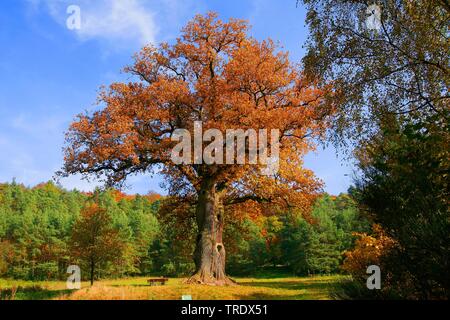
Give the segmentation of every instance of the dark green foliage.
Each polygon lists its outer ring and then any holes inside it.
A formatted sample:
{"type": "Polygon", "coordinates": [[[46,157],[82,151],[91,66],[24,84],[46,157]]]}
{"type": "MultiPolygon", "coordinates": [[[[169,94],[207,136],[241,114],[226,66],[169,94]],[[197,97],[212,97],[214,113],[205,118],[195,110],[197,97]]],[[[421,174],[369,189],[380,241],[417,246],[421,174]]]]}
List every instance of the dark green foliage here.
{"type": "Polygon", "coordinates": [[[449,121],[448,114],[445,121],[441,121],[435,115],[423,121],[417,120],[402,123],[394,119],[389,123],[384,124],[383,131],[360,151],[360,166],[362,173],[355,195],[363,207],[372,214],[374,222],[379,223],[390,237],[398,242],[399,246],[384,258],[384,272],[389,274],[389,286],[405,298],[419,299],[448,298],[450,294],[450,277],[448,277],[450,250],[450,222],[448,176],[450,170],[449,121]]]}
{"type": "Polygon", "coordinates": [[[283,255],[282,260],[288,264],[294,273],[299,275],[314,274],[329,274],[339,272],[339,267],[342,261],[342,254],[351,248],[354,238],[351,233],[364,231],[369,228],[369,224],[367,220],[360,217],[355,205],[346,194],[335,198],[325,195],[317,201],[312,213],[313,223],[311,224],[300,217],[293,215],[285,217],[284,226],[281,233],[281,244],[283,255]]]}
{"type": "Polygon", "coordinates": [[[155,240],[149,248],[149,258],[152,264],[152,271],[155,275],[172,276],[184,276],[191,275],[194,269],[193,257],[194,247],[194,241],[196,234],[196,226],[194,216],[191,212],[192,208],[182,208],[177,206],[176,202],[172,202],[173,199],[168,198],[160,203],[154,203],[158,205],[157,211],[158,211],[157,217],[160,224],[159,232],[155,240]],[[174,214],[174,210],[181,210],[183,214],[181,220],[179,215],[180,211],[174,214]]]}
{"type": "Polygon", "coordinates": [[[313,209],[312,216],[315,221],[312,224],[296,214],[288,214],[277,217],[266,218],[263,223],[258,224],[248,219],[237,226],[228,227],[225,232],[228,242],[228,272],[238,275],[255,273],[255,268],[280,265],[287,266],[294,275],[324,274],[336,273],[340,271],[339,267],[343,259],[342,255],[344,251],[351,249],[354,239],[352,233],[368,231],[370,227],[368,220],[361,217],[353,201],[346,194],[335,197],[324,195],[317,202],[313,209]],[[232,254],[230,258],[230,249],[232,254]]]}
{"type": "Polygon", "coordinates": [[[227,245],[227,272],[231,275],[245,275],[254,274],[257,268],[267,264],[268,258],[268,249],[266,245],[266,242],[262,234],[262,228],[258,224],[247,218],[240,222],[234,221],[230,221],[226,224],[224,234],[225,240],[224,240],[227,245]]]}
{"type": "Polygon", "coordinates": [[[313,228],[308,222],[303,219],[296,217],[290,217],[292,223],[286,223],[282,235],[282,241],[281,245],[283,249],[284,257],[287,258],[287,263],[292,271],[297,274],[306,274],[310,273],[309,257],[309,249],[311,245],[311,239],[313,228]]]}

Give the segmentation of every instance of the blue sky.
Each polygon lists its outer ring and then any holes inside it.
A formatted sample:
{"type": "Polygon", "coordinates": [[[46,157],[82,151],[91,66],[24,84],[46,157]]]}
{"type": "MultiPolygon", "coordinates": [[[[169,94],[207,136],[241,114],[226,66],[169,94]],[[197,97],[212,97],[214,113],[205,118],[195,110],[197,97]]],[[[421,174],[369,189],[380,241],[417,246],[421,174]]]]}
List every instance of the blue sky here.
{"type": "MultiPolygon", "coordinates": [[[[76,114],[93,109],[99,86],[127,79],[119,71],[131,61],[130,57],[145,44],[151,42],[172,41],[178,36],[180,28],[196,14],[212,10],[218,12],[222,19],[233,17],[248,19],[252,27],[252,35],[259,39],[271,38],[281,42],[293,61],[299,61],[304,53],[303,45],[307,37],[307,30],[304,22],[305,12],[302,7],[296,8],[295,1],[257,0],[102,0],[1,0],[0,5],[0,182],[12,181],[13,176],[19,182],[32,186],[40,182],[50,180],[62,164],[62,149],[65,131],[76,114]],[[68,5],[78,5],[81,10],[82,25],[80,30],[69,30],[66,25],[68,5]]],[[[320,146],[318,151],[305,157],[306,167],[313,169],[317,176],[325,182],[325,191],[334,194],[346,191],[351,182],[351,168],[337,157],[333,148],[323,150],[320,146]]],[[[127,192],[146,193],[151,190],[163,193],[159,185],[162,178],[140,175],[127,180],[130,187],[127,192]]],[[[61,181],[62,185],[69,189],[91,190],[97,183],[84,181],[76,176],[61,181]]]]}

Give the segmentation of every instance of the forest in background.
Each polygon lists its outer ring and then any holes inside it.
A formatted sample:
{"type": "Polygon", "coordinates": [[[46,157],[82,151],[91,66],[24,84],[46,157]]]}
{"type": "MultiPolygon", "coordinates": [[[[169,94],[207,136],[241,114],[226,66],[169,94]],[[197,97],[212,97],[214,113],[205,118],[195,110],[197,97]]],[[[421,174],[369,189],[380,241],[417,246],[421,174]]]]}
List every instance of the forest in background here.
{"type": "MultiPolygon", "coordinates": [[[[115,256],[98,265],[95,278],[114,278],[143,275],[186,276],[191,274],[194,268],[192,260],[193,246],[190,238],[195,237],[195,227],[184,229],[168,218],[174,216],[161,216],[159,210],[166,199],[156,194],[130,196],[113,189],[88,193],[64,190],[49,182],[30,188],[14,182],[0,185],[0,277],[30,280],[63,280],[67,278],[67,266],[75,264],[82,266],[82,279],[89,279],[89,268],[73,247],[75,229],[82,223],[83,210],[95,204],[104,209],[109,217],[102,223],[117,231],[117,238],[120,243],[115,245],[115,256]]],[[[340,274],[345,252],[351,249],[356,238],[352,233],[371,231],[368,221],[360,216],[353,200],[347,195],[332,196],[325,194],[316,201],[309,222],[294,212],[267,217],[244,215],[238,220],[230,221],[224,232],[228,250],[228,272],[232,275],[250,275],[260,268],[270,266],[286,268],[294,275],[340,274]]]]}

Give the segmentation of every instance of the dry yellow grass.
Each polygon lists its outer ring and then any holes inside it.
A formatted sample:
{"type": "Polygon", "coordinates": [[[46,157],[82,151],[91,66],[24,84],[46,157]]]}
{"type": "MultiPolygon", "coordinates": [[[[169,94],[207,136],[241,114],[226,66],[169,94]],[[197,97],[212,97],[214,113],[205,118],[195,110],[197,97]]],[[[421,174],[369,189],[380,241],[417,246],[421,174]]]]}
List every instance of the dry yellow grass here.
{"type": "Polygon", "coordinates": [[[330,287],[338,280],[338,276],[330,277],[292,278],[270,279],[256,279],[248,278],[236,279],[239,285],[226,287],[216,287],[197,285],[187,285],[183,283],[183,279],[170,279],[168,283],[164,286],[146,286],[146,278],[99,282],[92,287],[85,288],[64,296],[60,299],[91,300],[180,300],[182,295],[191,295],[194,300],[226,300],[257,299],[293,300],[298,299],[330,299],[329,292],[330,287]]]}
{"type": "MultiPolygon", "coordinates": [[[[82,289],[74,291],[66,290],[64,282],[19,282],[14,285],[21,287],[23,292],[18,291],[17,299],[52,299],[85,300],[180,300],[183,295],[191,295],[193,300],[225,300],[258,299],[279,300],[330,299],[330,291],[333,285],[343,277],[340,276],[321,276],[323,277],[285,278],[265,279],[255,278],[236,278],[238,286],[222,287],[216,287],[197,285],[187,285],[183,283],[183,279],[170,279],[165,286],[148,286],[146,282],[147,278],[135,278],[98,281],[91,288],[88,283],[82,283],[82,289]],[[26,294],[27,284],[31,289],[30,294],[26,294]],[[37,286],[41,287],[42,291],[36,290],[37,286]]],[[[5,282],[0,280],[0,288],[11,287],[15,281],[5,282]]]]}

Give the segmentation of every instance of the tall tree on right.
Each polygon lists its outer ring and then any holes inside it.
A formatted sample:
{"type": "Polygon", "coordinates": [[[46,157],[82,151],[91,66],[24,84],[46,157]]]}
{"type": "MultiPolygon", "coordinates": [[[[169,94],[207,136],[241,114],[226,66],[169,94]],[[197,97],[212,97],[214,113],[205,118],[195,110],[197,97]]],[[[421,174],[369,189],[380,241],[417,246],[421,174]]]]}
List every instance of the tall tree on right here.
{"type": "Polygon", "coordinates": [[[336,102],[337,114],[334,122],[336,142],[343,142],[343,137],[349,140],[365,140],[378,130],[380,121],[387,115],[422,118],[437,114],[442,117],[448,116],[450,79],[449,66],[449,36],[450,2],[443,0],[420,0],[416,1],[398,0],[380,0],[372,2],[363,0],[340,1],[330,0],[303,0],[307,11],[307,23],[311,33],[307,45],[307,54],[303,60],[305,71],[310,77],[326,83],[333,82],[334,94],[329,98],[336,102]]]}
{"type": "Polygon", "coordinates": [[[334,141],[338,143],[355,142],[359,176],[354,194],[363,210],[369,212],[372,220],[381,225],[387,235],[398,243],[398,247],[383,259],[384,284],[394,290],[398,296],[406,298],[448,298],[450,285],[446,276],[449,265],[450,240],[448,234],[450,217],[448,180],[449,164],[449,90],[450,86],[449,63],[449,35],[450,3],[444,0],[382,0],[373,2],[354,0],[303,0],[307,10],[307,22],[311,31],[304,60],[306,74],[319,82],[333,83],[334,94],[327,99],[337,107],[333,125],[334,141]]]}

